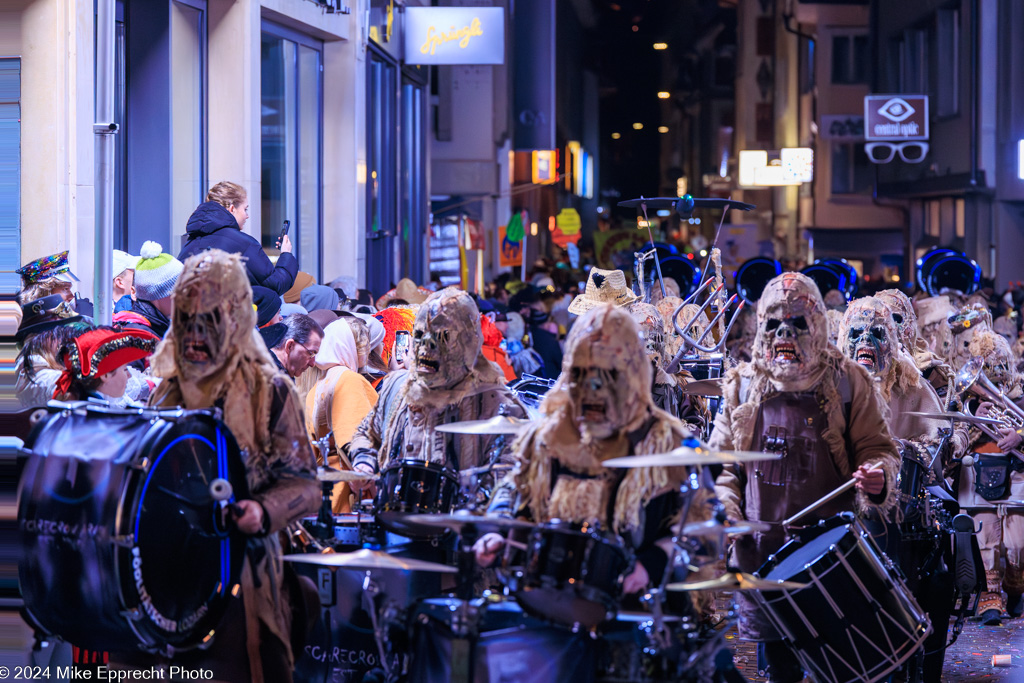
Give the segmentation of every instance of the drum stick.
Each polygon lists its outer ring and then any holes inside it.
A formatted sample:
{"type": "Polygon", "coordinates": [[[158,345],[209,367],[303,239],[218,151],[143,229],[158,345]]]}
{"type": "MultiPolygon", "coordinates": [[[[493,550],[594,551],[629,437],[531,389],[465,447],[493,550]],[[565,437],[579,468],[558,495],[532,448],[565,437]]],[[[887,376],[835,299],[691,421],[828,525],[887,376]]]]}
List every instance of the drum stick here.
{"type": "MultiPolygon", "coordinates": [[[[838,487],[802,510],[782,522],[783,527],[789,527],[795,522],[825,504],[838,497],[856,485],[857,479],[852,479],[838,487]]],[[[877,469],[878,465],[869,468],[869,472],[877,469]]]]}
{"type": "Polygon", "coordinates": [[[519,550],[526,551],[528,548],[527,544],[516,541],[510,539],[506,539],[505,542],[508,546],[519,550]]]}

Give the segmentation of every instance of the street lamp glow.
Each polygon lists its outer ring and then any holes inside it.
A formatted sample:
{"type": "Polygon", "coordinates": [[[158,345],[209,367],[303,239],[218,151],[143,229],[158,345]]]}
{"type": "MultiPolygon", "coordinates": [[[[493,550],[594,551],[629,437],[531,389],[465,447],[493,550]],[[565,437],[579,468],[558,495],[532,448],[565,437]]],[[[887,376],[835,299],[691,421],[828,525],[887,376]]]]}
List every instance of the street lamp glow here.
{"type": "Polygon", "coordinates": [[[621,134],[617,132],[613,132],[611,135],[611,139],[617,140],[621,138],[621,134]]]}
{"type": "Polygon", "coordinates": [[[660,99],[669,99],[670,95],[671,94],[667,91],[659,91],[656,96],[660,99]]]}
{"type": "Polygon", "coordinates": [[[663,125],[658,127],[658,132],[663,134],[669,132],[669,128],[663,125]]]}
{"type": "Polygon", "coordinates": [[[668,47],[667,43],[662,42],[658,42],[653,44],[653,49],[656,50],[664,50],[668,47]]]}
{"type": "Polygon", "coordinates": [[[633,129],[638,130],[642,130],[644,126],[642,122],[636,122],[632,124],[633,129]]]}

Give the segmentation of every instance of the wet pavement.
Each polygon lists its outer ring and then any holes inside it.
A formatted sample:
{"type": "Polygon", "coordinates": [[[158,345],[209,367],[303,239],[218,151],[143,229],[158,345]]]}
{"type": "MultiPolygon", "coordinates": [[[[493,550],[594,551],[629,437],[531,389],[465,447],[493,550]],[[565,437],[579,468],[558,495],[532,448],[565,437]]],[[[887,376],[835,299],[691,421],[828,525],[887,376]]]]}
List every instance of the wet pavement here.
{"type": "MultiPolygon", "coordinates": [[[[969,620],[957,642],[947,650],[942,680],[947,683],[991,683],[995,682],[1016,683],[1024,682],[1024,619],[1004,620],[1003,626],[991,627],[969,620]],[[993,655],[1010,655],[1010,666],[993,666],[993,655]]],[[[737,667],[749,681],[766,681],[767,679],[758,675],[755,644],[738,641],[734,630],[725,637],[737,648],[733,659],[737,667]]]]}

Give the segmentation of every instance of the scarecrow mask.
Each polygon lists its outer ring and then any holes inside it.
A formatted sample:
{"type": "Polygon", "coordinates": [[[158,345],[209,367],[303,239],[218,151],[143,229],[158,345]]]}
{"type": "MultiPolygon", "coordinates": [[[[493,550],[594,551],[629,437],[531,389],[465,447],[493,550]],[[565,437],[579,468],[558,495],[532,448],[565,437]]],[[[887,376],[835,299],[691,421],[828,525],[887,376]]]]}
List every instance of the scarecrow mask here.
{"type": "Polygon", "coordinates": [[[890,311],[897,330],[898,337],[903,346],[910,351],[914,349],[918,334],[917,329],[917,319],[911,301],[902,291],[894,289],[879,291],[876,296],[890,311]]]}
{"type": "Polygon", "coordinates": [[[573,419],[585,441],[607,439],[631,423],[640,410],[649,405],[652,368],[646,358],[639,328],[627,310],[603,305],[586,312],[574,325],[567,341],[563,380],[567,377],[573,419]]]}
{"type": "Polygon", "coordinates": [[[412,371],[415,380],[430,389],[451,388],[467,377],[476,363],[481,351],[483,339],[477,306],[466,292],[453,289],[445,289],[431,295],[418,310],[413,328],[413,348],[412,371]]]}
{"type": "Polygon", "coordinates": [[[952,335],[952,342],[950,363],[957,369],[961,368],[972,356],[969,347],[973,339],[983,331],[992,331],[993,320],[989,309],[983,305],[975,303],[965,306],[947,318],[952,335]]]}
{"type": "Polygon", "coordinates": [[[819,367],[828,343],[828,327],[824,304],[817,286],[811,279],[800,273],[787,272],[773,278],[766,287],[758,303],[758,325],[753,360],[776,382],[783,385],[808,379],[819,367]]]}
{"type": "Polygon", "coordinates": [[[840,343],[845,355],[876,375],[883,375],[891,365],[898,349],[898,337],[896,325],[888,308],[880,299],[873,297],[866,297],[852,302],[845,315],[840,333],[840,343]]]}
{"type": "Polygon", "coordinates": [[[246,335],[251,335],[256,323],[256,315],[251,302],[251,290],[245,270],[238,256],[215,250],[210,250],[188,260],[175,288],[173,320],[176,360],[180,373],[185,380],[192,382],[200,381],[214,374],[224,366],[232,353],[242,346],[246,335]]]}
{"type": "Polygon", "coordinates": [[[968,351],[970,356],[982,356],[984,361],[984,373],[999,389],[1008,394],[1016,393],[1016,389],[1020,381],[1016,368],[1016,357],[1010,345],[1005,338],[992,331],[985,330],[973,335],[968,351]]]}
{"type": "Polygon", "coordinates": [[[663,366],[665,362],[665,341],[664,326],[662,318],[656,307],[650,304],[640,303],[634,303],[629,308],[629,312],[640,329],[640,337],[644,344],[646,353],[649,359],[659,367],[663,366]]]}

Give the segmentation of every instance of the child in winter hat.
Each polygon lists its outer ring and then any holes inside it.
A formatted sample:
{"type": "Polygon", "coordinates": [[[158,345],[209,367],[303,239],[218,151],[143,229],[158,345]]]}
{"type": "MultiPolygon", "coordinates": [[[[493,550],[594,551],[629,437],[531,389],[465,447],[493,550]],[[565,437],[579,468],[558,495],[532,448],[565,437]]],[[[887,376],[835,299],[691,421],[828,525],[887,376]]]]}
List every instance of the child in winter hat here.
{"type": "Polygon", "coordinates": [[[173,256],[162,251],[162,246],[154,241],[146,241],[142,246],[139,259],[135,268],[135,278],[134,283],[138,300],[154,301],[171,296],[175,285],[183,269],[183,264],[173,256]]]}

